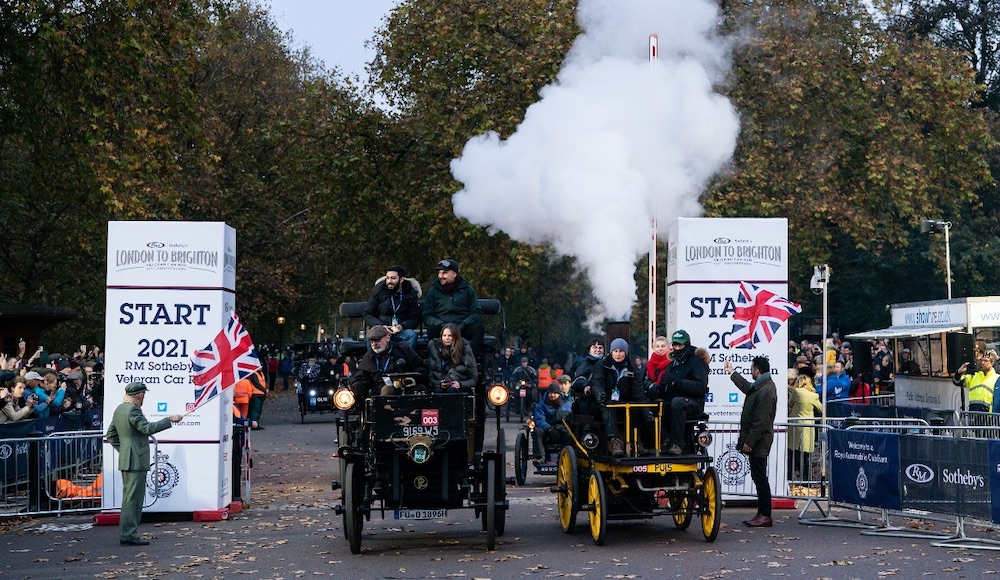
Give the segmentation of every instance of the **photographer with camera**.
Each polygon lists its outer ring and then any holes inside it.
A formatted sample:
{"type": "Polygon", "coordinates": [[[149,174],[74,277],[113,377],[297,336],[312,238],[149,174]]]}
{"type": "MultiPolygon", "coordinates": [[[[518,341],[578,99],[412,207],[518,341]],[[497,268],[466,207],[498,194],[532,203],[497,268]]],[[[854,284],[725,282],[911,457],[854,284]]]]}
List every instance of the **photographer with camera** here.
{"type": "Polygon", "coordinates": [[[0,388],[0,424],[10,422],[17,421],[30,418],[39,399],[33,394],[25,395],[26,391],[26,387],[25,382],[21,379],[15,379],[12,389],[0,388]]]}
{"type": "MultiPolygon", "coordinates": [[[[605,405],[610,403],[645,402],[642,375],[638,373],[628,356],[629,346],[624,338],[615,338],[610,345],[610,354],[604,357],[596,367],[591,377],[591,394],[602,409],[608,452],[615,457],[625,456],[624,442],[619,438],[617,421],[615,413],[605,405]]],[[[637,439],[636,443],[639,453],[645,453],[645,447],[637,439]]]]}
{"type": "Polygon", "coordinates": [[[26,393],[36,395],[38,402],[35,408],[35,412],[38,418],[44,418],[49,416],[50,406],[55,405],[60,406],[65,395],[65,388],[58,388],[57,382],[57,378],[54,373],[46,373],[48,379],[35,371],[29,371],[24,377],[26,388],[26,393]]]}

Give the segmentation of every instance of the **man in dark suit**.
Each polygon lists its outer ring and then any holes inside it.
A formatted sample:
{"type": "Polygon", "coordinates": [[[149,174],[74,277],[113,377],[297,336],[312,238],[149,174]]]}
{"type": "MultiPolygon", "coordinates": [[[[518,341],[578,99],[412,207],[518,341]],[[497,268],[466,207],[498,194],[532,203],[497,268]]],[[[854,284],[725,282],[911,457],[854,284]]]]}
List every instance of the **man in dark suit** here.
{"type": "Polygon", "coordinates": [[[107,440],[119,454],[119,468],[122,474],[123,484],[123,494],[120,519],[120,545],[135,546],[149,545],[148,541],[142,539],[138,533],[145,493],[145,482],[150,466],[149,436],[169,428],[182,419],[181,415],[174,414],[152,423],[148,422],[141,409],[147,388],[145,384],[140,382],[133,382],[126,386],[124,400],[115,410],[107,432],[107,440]]]}

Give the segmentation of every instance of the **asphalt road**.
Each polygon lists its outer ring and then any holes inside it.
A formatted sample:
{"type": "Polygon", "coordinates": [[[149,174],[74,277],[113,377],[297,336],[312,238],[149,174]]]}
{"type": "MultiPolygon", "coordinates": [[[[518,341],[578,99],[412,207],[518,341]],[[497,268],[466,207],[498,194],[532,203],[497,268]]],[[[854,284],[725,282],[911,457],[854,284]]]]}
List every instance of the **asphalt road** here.
{"type": "MultiPolygon", "coordinates": [[[[640,523],[611,522],[606,546],[594,546],[586,527],[586,514],[581,514],[575,535],[563,534],[558,524],[554,496],[547,489],[555,479],[529,474],[527,486],[507,488],[510,502],[506,530],[494,553],[485,550],[485,535],[471,510],[453,512],[447,520],[414,522],[374,519],[364,524],[363,554],[351,555],[332,507],[340,498],[328,485],[334,476],[335,433],[332,415],[308,415],[301,425],[290,393],[279,393],[265,407],[265,431],[253,431],[254,463],[250,508],[222,522],[196,523],[185,519],[144,523],[141,530],[153,545],[140,548],[119,546],[115,526],[93,527],[90,515],[20,521],[0,535],[4,555],[0,578],[151,578],[184,575],[200,578],[299,578],[323,576],[366,579],[467,578],[764,578],[768,577],[855,578],[942,576],[957,578],[982,576],[1000,571],[1000,551],[932,547],[927,539],[864,536],[857,529],[800,525],[797,510],[775,511],[775,528],[750,530],[740,523],[754,514],[753,508],[726,506],[723,510],[723,528],[714,544],[704,541],[697,520],[688,531],[677,531],[666,518],[640,523]]],[[[969,535],[1000,540],[1000,534],[973,529],[969,535]]],[[[927,528],[932,524],[899,520],[893,524],[927,528]]],[[[516,426],[512,422],[505,433],[511,450],[516,426]]]]}

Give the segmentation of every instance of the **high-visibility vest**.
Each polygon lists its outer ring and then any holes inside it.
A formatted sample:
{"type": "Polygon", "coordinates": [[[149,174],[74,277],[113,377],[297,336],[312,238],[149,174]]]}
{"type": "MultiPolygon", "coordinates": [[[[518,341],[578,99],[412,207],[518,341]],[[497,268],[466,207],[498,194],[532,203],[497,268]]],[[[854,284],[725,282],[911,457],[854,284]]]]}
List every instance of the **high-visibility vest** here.
{"type": "Polygon", "coordinates": [[[991,369],[989,374],[984,375],[982,371],[978,371],[972,375],[965,375],[964,379],[965,387],[969,389],[969,403],[975,402],[984,403],[987,407],[991,407],[994,395],[994,390],[997,380],[1000,376],[996,373],[995,369],[991,369]]]}
{"type": "Polygon", "coordinates": [[[550,386],[554,379],[551,373],[551,367],[545,366],[547,367],[540,367],[538,370],[538,386],[540,390],[545,390],[550,386]]]}
{"type": "Polygon", "coordinates": [[[252,388],[251,396],[266,396],[266,379],[262,371],[259,370],[248,378],[252,388]]]}
{"type": "Polygon", "coordinates": [[[249,411],[249,401],[253,391],[252,384],[248,378],[243,378],[234,386],[234,405],[241,411],[241,416],[246,417],[249,411]]]}

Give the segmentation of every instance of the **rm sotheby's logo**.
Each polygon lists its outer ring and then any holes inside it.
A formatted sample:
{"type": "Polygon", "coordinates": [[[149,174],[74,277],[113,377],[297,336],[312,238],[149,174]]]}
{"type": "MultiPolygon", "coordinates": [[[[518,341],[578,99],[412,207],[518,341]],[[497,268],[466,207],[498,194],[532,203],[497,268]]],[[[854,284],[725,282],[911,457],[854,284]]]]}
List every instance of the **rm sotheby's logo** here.
{"type": "Polygon", "coordinates": [[[906,476],[912,481],[919,484],[928,483],[934,479],[934,473],[933,469],[926,465],[922,464],[910,464],[905,470],[906,476]]]}

